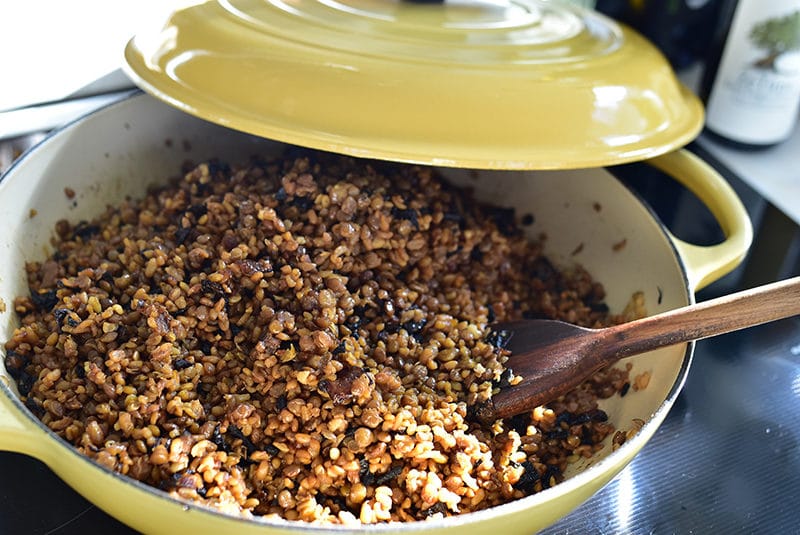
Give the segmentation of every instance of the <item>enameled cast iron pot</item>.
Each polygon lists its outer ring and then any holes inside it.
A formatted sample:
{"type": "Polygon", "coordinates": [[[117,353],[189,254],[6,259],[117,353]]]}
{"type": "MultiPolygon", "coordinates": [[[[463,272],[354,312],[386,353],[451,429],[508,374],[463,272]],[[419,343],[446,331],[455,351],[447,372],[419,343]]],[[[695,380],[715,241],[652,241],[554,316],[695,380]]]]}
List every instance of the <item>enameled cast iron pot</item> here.
{"type": "MultiPolygon", "coordinates": [[[[635,291],[644,291],[648,312],[652,314],[694,302],[694,291],[729,271],[741,260],[750,244],[751,230],[745,210],[727,183],[708,166],[683,150],[654,158],[648,163],[669,173],[697,194],[715,215],[727,237],[723,243],[703,248],[677,240],[631,192],[602,168],[573,171],[482,171],[444,170],[456,183],[470,184],[480,198],[516,208],[518,214],[534,213],[536,222],[526,229],[532,237],[547,233],[546,252],[559,266],[580,262],[606,287],[611,311],[620,311],[635,291]],[[626,244],[620,251],[612,247],[624,239],[626,244]]],[[[146,186],[178,174],[181,163],[219,157],[230,162],[245,161],[248,156],[281,150],[281,145],[196,119],[144,94],[133,94],[54,133],[18,160],[0,181],[0,218],[5,229],[0,237],[0,309],[0,341],[9,339],[18,320],[13,310],[13,297],[27,293],[24,262],[46,257],[56,221],[64,217],[74,221],[90,218],[126,196],[140,196],[146,186]],[[73,200],[64,196],[66,186],[77,192],[73,200]]],[[[113,516],[145,533],[257,533],[261,534],[338,533],[484,533],[501,528],[505,534],[535,532],[572,510],[622,470],[655,432],[677,397],[690,366],[693,344],[666,348],[632,360],[634,375],[648,370],[653,376],[647,389],[601,403],[619,429],[628,429],[636,417],[646,422],[637,435],[613,453],[609,443],[592,461],[573,465],[563,483],[521,500],[484,511],[435,521],[345,528],[232,517],[180,500],[103,468],[84,458],[31,415],[19,400],[14,382],[0,364],[0,449],[19,452],[41,460],[82,495],[113,516]]]]}

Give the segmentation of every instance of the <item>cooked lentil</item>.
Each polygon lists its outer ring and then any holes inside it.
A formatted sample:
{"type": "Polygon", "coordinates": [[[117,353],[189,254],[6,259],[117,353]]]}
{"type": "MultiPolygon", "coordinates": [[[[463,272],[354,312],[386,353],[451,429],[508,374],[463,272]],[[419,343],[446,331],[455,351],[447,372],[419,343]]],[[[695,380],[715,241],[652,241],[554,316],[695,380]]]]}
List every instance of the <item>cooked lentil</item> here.
{"type": "MultiPolygon", "coordinates": [[[[233,513],[335,523],[409,521],[479,510],[535,493],[560,481],[568,463],[595,454],[615,428],[596,402],[629,387],[629,368],[604,370],[558,401],[486,428],[468,420],[468,408],[516,379],[506,369],[505,334],[492,331],[489,323],[525,317],[551,317],[598,328],[627,318],[609,315],[602,287],[579,267],[559,272],[542,254],[542,244],[525,239],[511,210],[478,204],[465,192],[449,186],[430,168],[367,162],[305,151],[293,156],[234,167],[215,161],[200,164],[169,185],[108,210],[92,222],[58,222],[56,251],[51,259],[26,265],[31,294],[13,302],[21,322],[6,346],[5,364],[28,408],[61,437],[100,464],[178,496],[233,513]]],[[[628,436],[621,431],[614,441],[615,448],[628,436]]]]}

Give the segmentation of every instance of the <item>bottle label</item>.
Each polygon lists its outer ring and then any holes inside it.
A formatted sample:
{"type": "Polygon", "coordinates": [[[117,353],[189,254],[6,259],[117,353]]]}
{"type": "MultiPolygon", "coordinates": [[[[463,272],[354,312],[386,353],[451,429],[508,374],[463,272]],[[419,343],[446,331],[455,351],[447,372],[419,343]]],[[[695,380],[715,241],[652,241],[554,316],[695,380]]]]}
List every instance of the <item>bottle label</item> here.
{"type": "Polygon", "coordinates": [[[709,96],[706,111],[706,125],[715,132],[741,143],[768,144],[781,141],[789,135],[797,119],[798,106],[800,102],[800,1],[765,0],[761,1],[738,1],[716,77],[709,96]]]}

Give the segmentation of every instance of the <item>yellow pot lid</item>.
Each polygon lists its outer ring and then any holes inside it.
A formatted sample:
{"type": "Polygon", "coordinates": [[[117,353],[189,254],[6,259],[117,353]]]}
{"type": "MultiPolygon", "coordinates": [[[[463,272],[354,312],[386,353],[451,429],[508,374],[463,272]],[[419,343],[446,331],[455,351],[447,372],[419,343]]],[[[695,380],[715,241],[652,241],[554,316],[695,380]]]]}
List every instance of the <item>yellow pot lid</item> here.
{"type": "Polygon", "coordinates": [[[215,0],[175,11],[163,26],[136,35],[125,48],[126,72],[147,92],[194,115],[239,130],[288,143],[362,157],[459,167],[490,169],[544,169],[594,167],[649,158],[685,145],[699,133],[703,119],[702,104],[677,79],[663,56],[645,38],[599,14],[552,0],[446,0],[442,5],[382,0],[215,0]]]}

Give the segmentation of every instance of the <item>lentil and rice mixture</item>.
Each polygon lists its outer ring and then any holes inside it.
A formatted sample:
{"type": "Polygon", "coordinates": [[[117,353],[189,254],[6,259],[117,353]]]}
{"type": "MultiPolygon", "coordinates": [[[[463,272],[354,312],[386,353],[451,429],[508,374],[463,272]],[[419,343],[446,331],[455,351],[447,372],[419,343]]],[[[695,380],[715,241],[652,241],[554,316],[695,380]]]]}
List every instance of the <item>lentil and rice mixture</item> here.
{"type": "MultiPolygon", "coordinates": [[[[504,335],[491,331],[491,322],[524,317],[558,318],[587,326],[603,326],[630,318],[609,315],[602,287],[579,267],[559,272],[542,254],[542,244],[526,240],[514,211],[478,204],[467,192],[450,187],[430,168],[363,161],[308,151],[295,151],[274,160],[259,160],[234,168],[214,160],[184,170],[186,175],[136,201],[130,200],[87,223],[58,222],[54,256],[27,265],[30,292],[13,303],[22,322],[6,345],[5,365],[17,383],[25,405],[51,429],[97,463],[175,495],[228,512],[327,523],[410,521],[479,510],[532,494],[559,482],[568,463],[592,456],[615,430],[596,400],[629,390],[628,369],[604,369],[564,398],[487,428],[470,419],[470,407],[517,379],[505,366],[504,335]]],[[[622,443],[626,433],[618,431],[613,444],[622,443]]]]}

